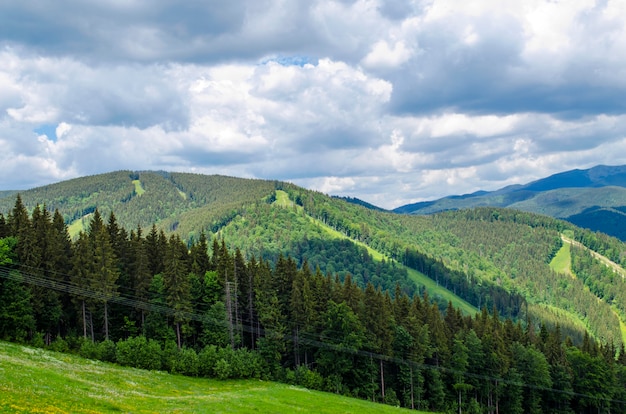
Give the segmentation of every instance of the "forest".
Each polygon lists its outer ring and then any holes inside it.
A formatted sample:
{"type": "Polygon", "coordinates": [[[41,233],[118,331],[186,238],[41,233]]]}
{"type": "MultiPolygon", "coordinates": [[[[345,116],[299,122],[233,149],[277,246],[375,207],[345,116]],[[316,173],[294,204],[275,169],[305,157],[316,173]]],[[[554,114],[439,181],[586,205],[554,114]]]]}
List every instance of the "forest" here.
{"type": "MultiPolygon", "coordinates": [[[[563,332],[558,322],[552,327],[523,316],[515,295],[510,295],[506,313],[518,318],[504,317],[496,300],[473,315],[463,314],[450,303],[444,309],[426,293],[402,285],[389,283],[398,271],[393,263],[369,265],[363,250],[337,245],[352,255],[361,255],[362,268],[356,278],[349,271],[312,266],[307,258],[313,259],[330,246],[315,240],[300,245],[302,260],[281,254],[246,254],[238,247],[229,250],[225,237],[207,238],[203,232],[185,241],[178,233],[167,234],[155,225],[128,229],[121,226],[112,210],[106,218],[95,208],[84,230],[71,239],[62,214],[37,205],[30,214],[18,196],[8,216],[0,215],[0,339],[39,346],[140,368],[165,370],[192,376],[269,379],[404,407],[442,412],[491,413],[626,413],[626,356],[623,343],[597,339],[585,332],[579,342],[563,332]]],[[[385,244],[386,235],[371,232],[372,220],[397,220],[389,216],[374,216],[359,227],[340,221],[331,208],[311,213],[362,240],[366,239],[413,267],[425,266],[424,257],[409,252],[400,245],[385,244]]],[[[473,260],[489,257],[483,267],[483,279],[494,277],[493,286],[514,286],[505,269],[524,281],[526,269],[520,263],[509,263],[508,267],[490,268],[490,263],[508,260],[484,244],[468,252],[482,251],[473,260]]],[[[573,249],[573,265],[581,275],[581,282],[596,294],[616,302],[622,293],[611,289],[609,273],[593,283],[581,273],[596,263],[582,252],[573,249]]],[[[560,246],[551,232],[554,222],[535,222],[528,229],[540,233],[551,254],[538,249],[545,264],[560,246]]],[[[610,257],[614,241],[582,232],[577,238],[587,237],[610,257]]],[[[499,223],[505,231],[510,220],[481,210],[470,213],[499,223]]],[[[439,260],[446,265],[440,273],[454,270],[453,249],[439,260]]],[[[479,219],[466,217],[467,226],[458,226],[468,234],[479,219]]],[[[466,235],[445,246],[472,242],[466,235]]],[[[294,201],[306,207],[307,200],[292,196],[294,201]]],[[[455,237],[452,228],[438,237],[455,237]]],[[[440,225],[451,226],[443,218],[440,225]]]]}

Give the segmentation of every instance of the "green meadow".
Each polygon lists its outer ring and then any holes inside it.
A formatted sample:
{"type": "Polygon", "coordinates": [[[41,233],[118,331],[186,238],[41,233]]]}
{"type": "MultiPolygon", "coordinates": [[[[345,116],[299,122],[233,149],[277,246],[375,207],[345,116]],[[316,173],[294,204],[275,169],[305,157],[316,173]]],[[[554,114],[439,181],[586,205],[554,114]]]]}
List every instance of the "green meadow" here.
{"type": "Polygon", "coordinates": [[[223,381],[211,379],[186,377],[157,371],[149,371],[122,367],[112,364],[84,359],[77,356],[3,342],[0,342],[0,412],[23,413],[100,413],[111,412],[154,413],[291,413],[295,412],[336,413],[383,413],[410,412],[398,408],[278,383],[258,380],[241,380],[223,381]]]}

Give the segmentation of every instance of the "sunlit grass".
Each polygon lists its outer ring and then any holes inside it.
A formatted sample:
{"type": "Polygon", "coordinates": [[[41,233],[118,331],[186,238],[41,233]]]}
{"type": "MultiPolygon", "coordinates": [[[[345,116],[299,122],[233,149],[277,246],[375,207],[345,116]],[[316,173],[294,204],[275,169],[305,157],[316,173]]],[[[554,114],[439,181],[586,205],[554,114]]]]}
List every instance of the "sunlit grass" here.
{"type": "Polygon", "coordinates": [[[478,312],[478,309],[466,301],[443,287],[438,285],[434,280],[416,270],[407,267],[408,274],[409,278],[419,285],[423,285],[428,293],[428,294],[431,299],[435,296],[440,296],[446,301],[451,301],[454,307],[459,308],[464,314],[473,315],[478,312]]]}
{"type": "Polygon", "coordinates": [[[563,245],[551,261],[550,264],[550,268],[557,273],[572,275],[571,269],[570,243],[563,243],[563,245]]]}
{"type": "Polygon", "coordinates": [[[144,189],[140,180],[133,180],[132,183],[134,184],[135,188],[135,193],[138,195],[136,196],[140,196],[145,193],[145,189],[144,189]]]}
{"type": "Polygon", "coordinates": [[[76,356],[0,342],[0,412],[23,413],[91,413],[114,412],[153,413],[248,413],[252,412],[269,413],[311,412],[320,413],[380,413],[405,412],[397,408],[369,402],[278,383],[256,380],[222,381],[210,379],[186,377],[159,372],[120,367],[116,365],[83,359],[76,356]]]}

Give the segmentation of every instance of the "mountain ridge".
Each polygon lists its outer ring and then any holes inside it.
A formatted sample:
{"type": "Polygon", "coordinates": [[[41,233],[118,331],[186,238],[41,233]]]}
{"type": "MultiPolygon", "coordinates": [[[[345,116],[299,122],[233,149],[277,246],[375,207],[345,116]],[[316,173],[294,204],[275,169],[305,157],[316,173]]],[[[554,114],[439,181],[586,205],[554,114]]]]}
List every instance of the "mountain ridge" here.
{"type": "Polygon", "coordinates": [[[510,185],[494,191],[478,191],[470,194],[449,196],[434,200],[408,204],[395,208],[393,212],[403,214],[431,214],[443,211],[479,207],[493,207],[512,208],[539,214],[544,214],[569,221],[579,226],[606,233],[626,241],[626,223],[622,223],[620,209],[626,209],[626,165],[616,166],[599,165],[588,169],[576,169],[562,172],[525,184],[510,185]]]}

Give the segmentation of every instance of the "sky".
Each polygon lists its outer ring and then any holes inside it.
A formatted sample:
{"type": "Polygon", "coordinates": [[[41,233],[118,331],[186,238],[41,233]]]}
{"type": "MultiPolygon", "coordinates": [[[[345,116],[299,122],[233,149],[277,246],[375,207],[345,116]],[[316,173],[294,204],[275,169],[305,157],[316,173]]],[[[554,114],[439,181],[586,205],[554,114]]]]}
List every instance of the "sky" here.
{"type": "Polygon", "coordinates": [[[578,0],[355,0],[178,0],[25,0],[0,1],[0,190],[26,189],[76,177],[120,170],[163,170],[283,180],[329,194],[356,197],[385,208],[480,190],[494,190],[510,184],[526,183],[564,170],[626,163],[626,2],[578,0]]]}

